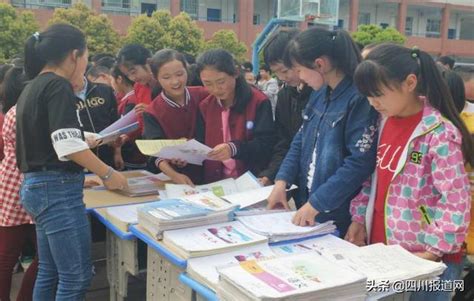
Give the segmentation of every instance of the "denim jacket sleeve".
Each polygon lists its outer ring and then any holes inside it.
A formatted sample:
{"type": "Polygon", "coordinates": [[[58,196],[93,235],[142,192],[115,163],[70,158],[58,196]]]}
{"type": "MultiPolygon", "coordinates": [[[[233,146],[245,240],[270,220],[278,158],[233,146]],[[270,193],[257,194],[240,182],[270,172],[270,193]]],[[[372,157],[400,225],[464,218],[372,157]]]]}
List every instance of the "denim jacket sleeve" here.
{"type": "Polygon", "coordinates": [[[302,144],[302,137],[303,133],[302,126],[293,139],[290,148],[285,157],[276,176],[275,181],[279,180],[283,180],[289,185],[294,184],[297,179],[299,172],[300,160],[302,144]]]}
{"type": "Polygon", "coordinates": [[[348,111],[344,137],[345,147],[348,154],[344,159],[342,166],[323,184],[316,188],[310,195],[309,200],[312,206],[320,212],[329,212],[338,208],[345,202],[350,201],[351,197],[358,191],[374,170],[376,158],[377,118],[377,113],[370,105],[366,98],[359,95],[350,106],[348,111]]]}

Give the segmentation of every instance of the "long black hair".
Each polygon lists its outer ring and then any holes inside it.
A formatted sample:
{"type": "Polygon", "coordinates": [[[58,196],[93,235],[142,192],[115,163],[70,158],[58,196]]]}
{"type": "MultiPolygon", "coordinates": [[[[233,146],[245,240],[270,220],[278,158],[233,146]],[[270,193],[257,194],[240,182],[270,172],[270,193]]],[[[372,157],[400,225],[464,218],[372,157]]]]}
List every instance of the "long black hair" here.
{"type": "Polygon", "coordinates": [[[474,165],[474,143],[464,123],[460,118],[448,87],[431,56],[426,52],[415,49],[413,50],[399,45],[391,44],[381,44],[373,49],[362,63],[358,66],[354,76],[355,83],[361,93],[367,96],[377,97],[382,95],[383,88],[395,89],[399,88],[408,75],[413,74],[417,76],[418,81],[416,89],[417,93],[426,97],[431,105],[452,122],[460,131],[463,137],[462,148],[465,160],[474,165]]]}
{"type": "Polygon", "coordinates": [[[143,46],[139,44],[128,44],[122,48],[119,52],[117,56],[117,63],[120,65],[125,65],[126,67],[130,67],[133,65],[142,65],[142,66],[146,65],[148,60],[151,56],[151,52],[143,46]]]}
{"type": "Polygon", "coordinates": [[[55,66],[61,63],[71,51],[78,50],[78,56],[83,55],[86,49],[86,40],[84,35],[80,30],[73,26],[68,24],[56,24],[49,27],[43,32],[34,34],[27,39],[25,46],[25,71],[28,78],[32,79],[37,76],[46,65],[51,65],[55,66]]]}
{"type": "Polygon", "coordinates": [[[314,27],[304,31],[299,34],[292,40],[291,40],[285,53],[283,59],[284,64],[288,67],[292,67],[295,63],[311,69],[315,68],[314,61],[318,58],[325,56],[329,59],[333,67],[342,72],[346,75],[352,77],[357,66],[361,61],[361,57],[360,50],[347,31],[341,30],[333,31],[314,27]]]}
{"type": "Polygon", "coordinates": [[[0,101],[3,113],[5,114],[16,104],[18,99],[26,84],[27,79],[23,69],[23,67],[12,67],[5,75],[4,80],[1,86],[0,91],[0,101]]]}
{"type": "Polygon", "coordinates": [[[133,86],[134,84],[134,82],[127,77],[119,68],[118,64],[116,64],[112,66],[111,71],[111,75],[113,78],[117,80],[120,76],[121,77],[124,83],[129,86],[133,86]]]}
{"type": "Polygon", "coordinates": [[[465,88],[464,83],[461,77],[457,73],[442,65],[436,65],[440,71],[442,76],[447,84],[454,102],[455,107],[458,113],[462,112],[464,108],[466,103],[465,88]]]}
{"type": "Polygon", "coordinates": [[[235,99],[233,108],[239,113],[243,113],[252,96],[252,91],[250,85],[245,80],[241,72],[237,69],[235,61],[232,55],[227,51],[223,49],[213,49],[207,51],[199,56],[197,60],[197,67],[199,74],[206,68],[211,68],[227,74],[231,76],[237,76],[235,88],[235,99]]]}

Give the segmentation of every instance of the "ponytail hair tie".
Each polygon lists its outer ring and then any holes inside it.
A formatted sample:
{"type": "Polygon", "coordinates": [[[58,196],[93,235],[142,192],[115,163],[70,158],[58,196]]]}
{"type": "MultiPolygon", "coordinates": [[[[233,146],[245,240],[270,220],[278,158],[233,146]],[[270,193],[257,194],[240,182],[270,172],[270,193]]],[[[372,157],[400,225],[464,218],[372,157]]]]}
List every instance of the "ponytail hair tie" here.
{"type": "Polygon", "coordinates": [[[40,40],[40,33],[39,32],[35,32],[33,35],[33,36],[38,43],[40,40]]]}
{"type": "Polygon", "coordinates": [[[411,53],[412,58],[416,59],[420,57],[420,52],[419,48],[415,46],[415,47],[412,48],[411,53]]]}
{"type": "Polygon", "coordinates": [[[336,32],[338,31],[332,31],[330,35],[332,40],[334,41],[336,38],[338,33],[336,32]]]}

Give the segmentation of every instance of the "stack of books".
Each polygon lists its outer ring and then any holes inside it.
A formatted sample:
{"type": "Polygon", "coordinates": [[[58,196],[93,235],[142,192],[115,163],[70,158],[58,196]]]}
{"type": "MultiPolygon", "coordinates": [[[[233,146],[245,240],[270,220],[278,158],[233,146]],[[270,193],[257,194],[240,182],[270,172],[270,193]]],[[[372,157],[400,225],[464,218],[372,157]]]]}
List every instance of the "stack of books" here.
{"type": "Polygon", "coordinates": [[[210,193],[205,194],[191,195],[187,197],[163,200],[146,204],[138,210],[138,223],[153,236],[157,239],[161,239],[163,231],[185,228],[195,227],[210,224],[229,221],[233,219],[233,213],[238,207],[230,204],[210,193]]]}
{"type": "Polygon", "coordinates": [[[257,234],[249,230],[239,222],[235,221],[231,222],[223,223],[199,227],[167,231],[163,232],[163,243],[173,252],[179,256],[186,259],[195,257],[199,257],[228,252],[244,247],[267,242],[267,238],[257,234]]]}
{"type": "Polygon", "coordinates": [[[309,252],[258,260],[249,260],[232,266],[224,267],[219,269],[220,278],[217,292],[220,300],[327,300],[365,300],[366,294],[366,276],[347,267],[335,264],[314,252],[309,252]]]}
{"type": "Polygon", "coordinates": [[[317,223],[313,226],[308,226],[304,227],[295,225],[292,223],[292,219],[295,213],[294,211],[284,211],[286,212],[269,213],[257,215],[251,215],[239,216],[235,218],[252,231],[261,235],[268,237],[270,242],[275,242],[291,240],[326,234],[332,233],[336,230],[336,226],[330,221],[323,223],[317,223]]]}

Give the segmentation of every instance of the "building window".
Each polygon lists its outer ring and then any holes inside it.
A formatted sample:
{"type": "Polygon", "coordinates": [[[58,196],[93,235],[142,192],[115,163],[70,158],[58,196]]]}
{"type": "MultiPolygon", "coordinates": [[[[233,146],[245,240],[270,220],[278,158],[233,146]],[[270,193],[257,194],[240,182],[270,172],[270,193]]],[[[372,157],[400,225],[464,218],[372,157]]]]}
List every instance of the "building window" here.
{"type": "Polygon", "coordinates": [[[146,3],[141,3],[141,12],[142,14],[146,14],[150,18],[153,13],[153,12],[157,10],[157,6],[156,4],[146,3]]]}
{"type": "Polygon", "coordinates": [[[198,0],[182,0],[180,1],[181,11],[182,11],[187,13],[191,18],[196,19],[198,18],[198,0]]]}
{"type": "Polygon", "coordinates": [[[427,19],[426,32],[426,37],[431,38],[439,38],[440,36],[441,20],[437,19],[427,19]]]}
{"type": "Polygon", "coordinates": [[[370,13],[359,13],[359,25],[366,25],[370,24],[370,13]]]}
{"type": "Polygon", "coordinates": [[[253,24],[255,25],[259,25],[261,22],[261,15],[259,14],[257,14],[253,16],[253,24]]]}
{"type": "Polygon", "coordinates": [[[405,30],[405,34],[409,36],[411,36],[413,33],[413,17],[406,17],[405,30]]]}
{"type": "Polygon", "coordinates": [[[448,39],[456,39],[456,29],[448,29],[448,39]]]}
{"type": "Polygon", "coordinates": [[[207,11],[207,21],[210,22],[220,22],[222,21],[221,16],[221,10],[219,9],[214,9],[208,8],[207,11]]]}

